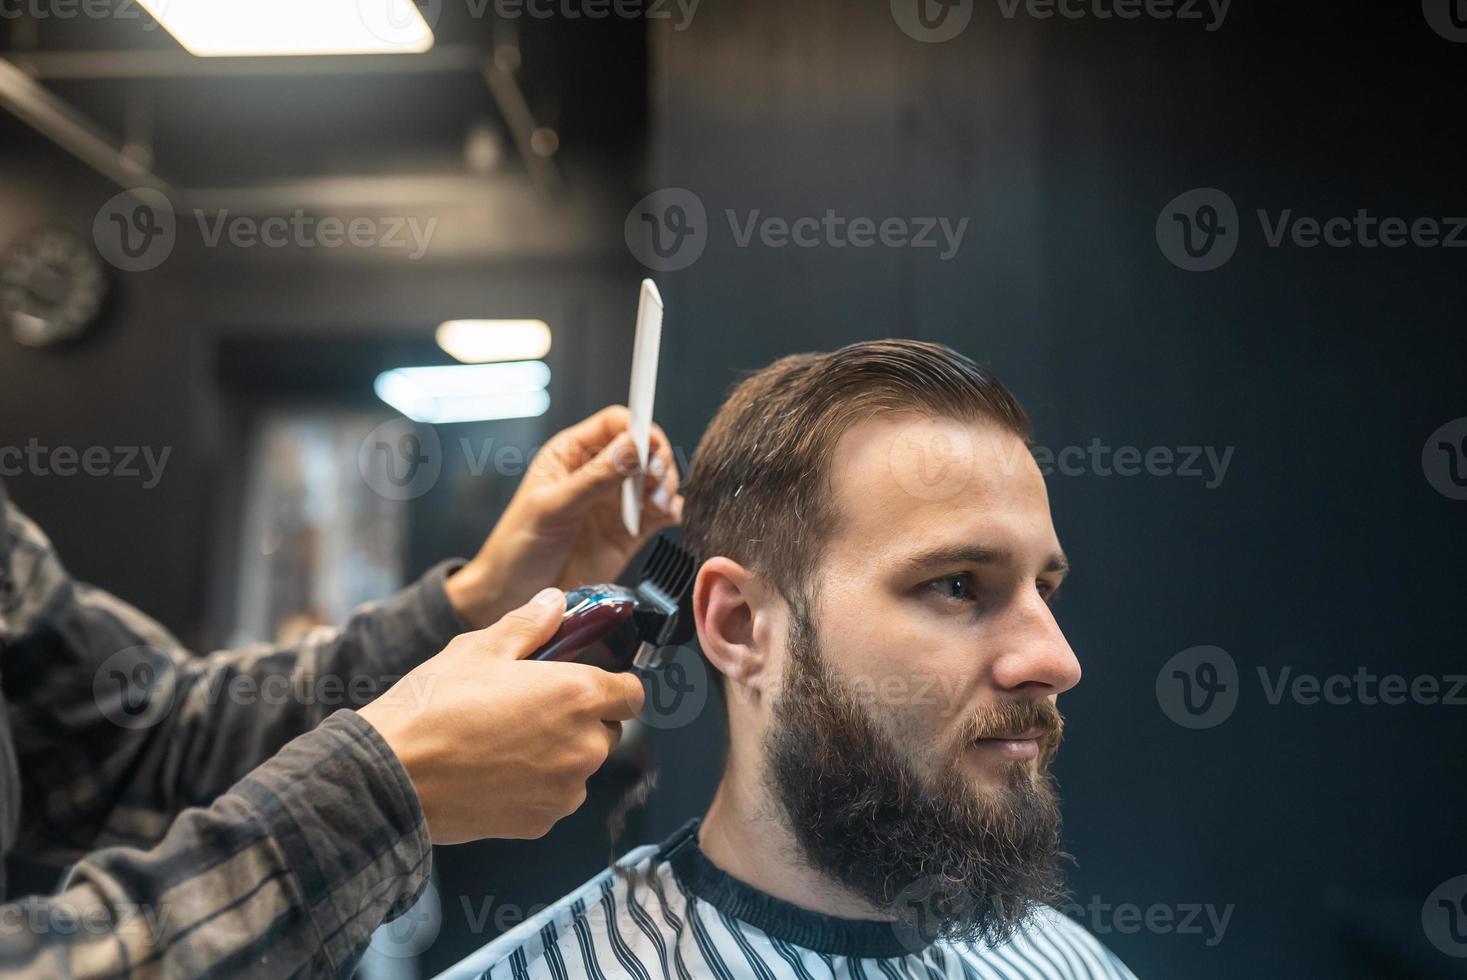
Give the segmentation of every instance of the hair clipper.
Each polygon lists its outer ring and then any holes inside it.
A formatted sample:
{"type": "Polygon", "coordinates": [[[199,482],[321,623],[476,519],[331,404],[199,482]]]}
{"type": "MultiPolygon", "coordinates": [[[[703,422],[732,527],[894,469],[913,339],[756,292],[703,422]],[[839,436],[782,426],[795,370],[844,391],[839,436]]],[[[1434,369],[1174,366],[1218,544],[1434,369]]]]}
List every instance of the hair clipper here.
{"type": "Polygon", "coordinates": [[[634,574],[623,573],[624,584],[594,584],[567,591],[563,620],[552,638],[529,659],[586,663],[613,672],[661,667],[669,660],[672,648],[693,638],[692,593],[697,571],[696,558],[669,538],[659,534],[634,574]]]}

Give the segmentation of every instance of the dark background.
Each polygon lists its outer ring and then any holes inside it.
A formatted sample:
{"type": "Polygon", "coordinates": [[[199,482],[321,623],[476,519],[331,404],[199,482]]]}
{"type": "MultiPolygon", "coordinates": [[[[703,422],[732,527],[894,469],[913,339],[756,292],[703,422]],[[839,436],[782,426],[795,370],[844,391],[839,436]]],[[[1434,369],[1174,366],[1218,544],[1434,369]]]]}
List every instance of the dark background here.
{"type": "MultiPolygon", "coordinates": [[[[1449,976],[1463,971],[1423,935],[1421,905],[1437,885],[1467,871],[1466,706],[1267,703],[1257,672],[1464,674],[1462,559],[1467,504],[1436,493],[1422,471],[1422,446],[1438,426],[1467,414],[1462,337],[1467,251],[1267,246],[1255,214],[1463,216],[1466,45],[1436,35],[1417,4],[1233,3],[1220,30],[1177,20],[1008,19],[989,1],[956,40],[928,45],[903,34],[884,3],[704,0],[685,31],[667,21],[525,22],[521,36],[531,103],[560,127],[566,192],[529,221],[466,213],[422,260],[201,248],[196,236],[155,272],[118,275],[105,329],[84,346],[36,352],[0,338],[0,444],[173,446],[160,486],[105,479],[8,478],[10,495],[50,533],[74,573],[120,593],[202,648],[219,641],[225,624],[242,441],[257,406],[310,398],[370,403],[362,382],[403,349],[430,355],[432,326],[466,313],[544,316],[555,328],[551,414],[510,436],[528,444],[625,393],[638,266],[621,238],[626,209],[653,188],[686,187],[707,206],[708,247],[690,268],[655,275],[668,304],[657,418],[687,453],[737,374],[788,353],[890,335],[943,341],[991,365],[1028,407],[1043,446],[1233,447],[1223,483],[1171,476],[1051,476],[1052,512],[1075,570],[1058,610],[1086,678],[1064,701],[1069,735],[1058,764],[1078,904],[1234,908],[1222,941],[1080,915],[1141,977],[1449,976]],[[947,262],[934,250],[737,247],[724,214],[967,217],[962,248],[947,262]],[[1153,228],[1166,202],[1196,186],[1224,189],[1242,214],[1238,254],[1213,273],[1178,270],[1159,251],[1153,228]],[[1223,725],[1195,732],[1173,724],[1157,705],[1156,674],[1173,654],[1204,643],[1227,649],[1241,672],[1238,708],[1223,725]]],[[[160,107],[157,165],[183,186],[219,188],[282,175],[336,173],[346,156],[389,173],[451,154],[464,120],[494,112],[484,87],[447,74],[421,77],[56,81],[52,87],[105,123],[122,118],[121,89],[147,89],[160,107]]],[[[594,872],[607,853],[600,815],[624,780],[607,773],[589,811],[536,844],[483,844],[439,852],[445,923],[423,966],[436,971],[481,944],[454,912],[462,897],[528,905],[552,899],[594,872]]],[[[0,113],[0,247],[41,223],[89,234],[93,215],[119,188],[0,113]]],[[[720,770],[720,714],[711,708],[690,727],[652,735],[661,784],[628,838],[656,841],[704,807],[720,770]]],[[[512,487],[454,472],[414,506],[413,570],[476,547],[512,487]]],[[[485,24],[445,25],[465,45],[494,43],[485,24]]],[[[444,441],[498,430],[445,426],[444,441]]],[[[87,37],[56,40],[59,48],[122,42],[87,37]]]]}

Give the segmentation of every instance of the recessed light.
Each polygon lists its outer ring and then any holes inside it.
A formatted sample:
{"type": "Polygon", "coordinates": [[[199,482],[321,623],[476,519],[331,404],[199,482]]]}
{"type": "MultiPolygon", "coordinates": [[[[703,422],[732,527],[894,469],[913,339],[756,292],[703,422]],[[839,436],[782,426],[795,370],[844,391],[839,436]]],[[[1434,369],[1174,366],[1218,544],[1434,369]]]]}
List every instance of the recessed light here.
{"type": "Polygon", "coordinates": [[[539,360],[507,363],[396,368],[382,373],[375,379],[374,388],[379,398],[413,421],[432,424],[502,419],[539,417],[548,409],[550,400],[546,387],[550,378],[549,367],[539,360]]]}
{"type": "Polygon", "coordinates": [[[441,348],[459,361],[472,364],[501,361],[532,360],[543,358],[551,347],[551,330],[545,322],[540,320],[451,320],[440,325],[435,332],[435,340],[441,348]]]}
{"type": "Polygon", "coordinates": [[[189,52],[200,57],[238,56],[278,56],[421,53],[430,49],[435,41],[432,30],[413,0],[139,0],[140,4],[189,52]]]}

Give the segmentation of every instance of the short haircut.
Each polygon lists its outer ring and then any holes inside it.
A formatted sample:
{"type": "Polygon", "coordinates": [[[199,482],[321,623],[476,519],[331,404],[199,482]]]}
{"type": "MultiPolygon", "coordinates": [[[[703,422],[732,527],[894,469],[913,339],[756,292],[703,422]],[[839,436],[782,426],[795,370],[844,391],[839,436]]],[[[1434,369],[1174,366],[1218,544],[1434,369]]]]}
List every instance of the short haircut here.
{"type": "Polygon", "coordinates": [[[700,558],[724,555],[757,572],[792,602],[804,597],[808,578],[819,565],[823,542],[834,527],[830,474],[835,445],[852,425],[881,415],[907,413],[971,422],[987,421],[1028,441],[1031,426],[1025,411],[1005,386],[988,371],[945,345],[907,340],[883,340],[852,344],[832,352],[789,355],[737,383],[707,429],[695,453],[684,494],[683,539],[700,558]]]}

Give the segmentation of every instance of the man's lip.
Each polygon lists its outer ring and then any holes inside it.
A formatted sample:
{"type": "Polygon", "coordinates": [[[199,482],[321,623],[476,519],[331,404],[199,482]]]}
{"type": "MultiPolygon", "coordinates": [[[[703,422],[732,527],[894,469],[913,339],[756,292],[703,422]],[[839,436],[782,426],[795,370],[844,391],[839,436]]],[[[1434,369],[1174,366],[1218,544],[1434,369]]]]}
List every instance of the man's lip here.
{"type": "Polygon", "coordinates": [[[1016,734],[976,739],[968,750],[989,761],[999,760],[1018,761],[1026,761],[1038,759],[1042,753],[1043,748],[1037,729],[1016,734]]]}

